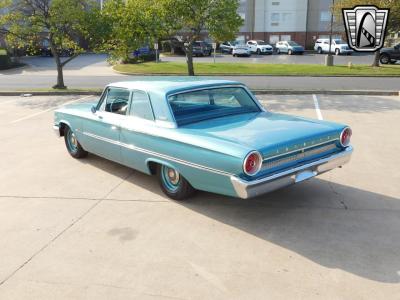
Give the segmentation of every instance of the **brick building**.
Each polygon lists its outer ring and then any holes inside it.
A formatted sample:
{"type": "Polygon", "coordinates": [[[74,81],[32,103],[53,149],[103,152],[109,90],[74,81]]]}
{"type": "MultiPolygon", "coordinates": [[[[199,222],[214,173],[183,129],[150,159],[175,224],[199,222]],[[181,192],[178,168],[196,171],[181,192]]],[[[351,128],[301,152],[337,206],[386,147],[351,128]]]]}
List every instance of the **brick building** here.
{"type": "MultiPolygon", "coordinates": [[[[260,39],[274,45],[278,40],[292,40],[308,48],[312,48],[316,39],[321,38],[328,37],[330,33],[331,14],[330,9],[333,0],[241,0],[238,12],[244,20],[244,26],[241,28],[237,38],[244,41],[251,39],[260,39]]],[[[335,24],[334,31],[335,37],[340,37],[345,38],[344,28],[335,24]]]]}

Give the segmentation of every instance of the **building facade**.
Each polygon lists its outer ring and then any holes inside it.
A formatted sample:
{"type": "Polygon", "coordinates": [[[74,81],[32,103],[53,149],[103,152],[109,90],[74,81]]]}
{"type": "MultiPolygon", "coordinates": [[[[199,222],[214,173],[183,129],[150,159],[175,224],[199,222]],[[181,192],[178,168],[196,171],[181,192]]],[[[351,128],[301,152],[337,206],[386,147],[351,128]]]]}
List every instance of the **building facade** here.
{"type": "MultiPolygon", "coordinates": [[[[260,39],[272,44],[282,40],[292,40],[308,48],[312,48],[316,39],[327,37],[330,33],[331,16],[330,7],[333,0],[241,0],[238,12],[244,20],[244,24],[240,30],[238,36],[238,40],[245,41],[252,39],[260,39]]],[[[345,38],[344,28],[340,26],[335,25],[334,30],[335,37],[340,37],[345,38]]]]}

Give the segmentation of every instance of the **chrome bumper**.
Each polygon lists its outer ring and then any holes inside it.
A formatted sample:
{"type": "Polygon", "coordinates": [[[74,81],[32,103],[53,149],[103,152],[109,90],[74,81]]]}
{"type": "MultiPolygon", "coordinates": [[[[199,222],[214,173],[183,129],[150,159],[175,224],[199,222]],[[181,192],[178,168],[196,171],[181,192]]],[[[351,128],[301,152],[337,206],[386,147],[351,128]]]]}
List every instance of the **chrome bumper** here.
{"type": "Polygon", "coordinates": [[[279,189],[314,177],[320,174],[341,166],[345,164],[350,160],[353,148],[350,146],[341,152],[319,160],[276,174],[263,178],[252,181],[247,181],[235,176],[231,176],[231,181],[237,195],[239,197],[244,199],[253,197],[279,189]]]}
{"type": "Polygon", "coordinates": [[[61,137],[60,133],[60,129],[58,125],[53,125],[53,129],[55,134],[56,134],[57,137],[61,137]]]}

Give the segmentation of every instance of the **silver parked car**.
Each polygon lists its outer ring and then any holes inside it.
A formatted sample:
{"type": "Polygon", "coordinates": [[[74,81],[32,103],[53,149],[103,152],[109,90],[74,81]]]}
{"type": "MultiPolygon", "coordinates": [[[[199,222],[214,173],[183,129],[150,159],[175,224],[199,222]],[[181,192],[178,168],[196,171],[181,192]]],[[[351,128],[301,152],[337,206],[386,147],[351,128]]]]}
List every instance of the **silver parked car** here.
{"type": "Polygon", "coordinates": [[[250,48],[245,45],[237,45],[233,48],[232,53],[232,54],[234,57],[239,56],[244,56],[249,57],[251,56],[251,52],[250,48]]]}

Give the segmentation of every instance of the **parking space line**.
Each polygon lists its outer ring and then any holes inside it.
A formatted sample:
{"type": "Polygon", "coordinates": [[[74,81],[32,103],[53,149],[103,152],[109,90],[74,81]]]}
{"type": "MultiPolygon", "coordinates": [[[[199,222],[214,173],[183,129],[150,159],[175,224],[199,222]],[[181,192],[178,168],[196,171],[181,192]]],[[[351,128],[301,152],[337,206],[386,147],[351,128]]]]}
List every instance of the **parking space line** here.
{"type": "Polygon", "coordinates": [[[14,124],[25,120],[30,119],[37,116],[45,113],[51,111],[68,104],[73,104],[71,103],[77,102],[84,99],[91,97],[93,95],[89,95],[75,100],[69,101],[60,105],[56,107],[47,109],[30,115],[20,118],[11,122],[10,124],[14,124]]]}
{"type": "Polygon", "coordinates": [[[313,94],[313,96],[314,104],[317,116],[319,120],[323,120],[323,117],[319,106],[318,99],[316,94],[313,94]]]}

